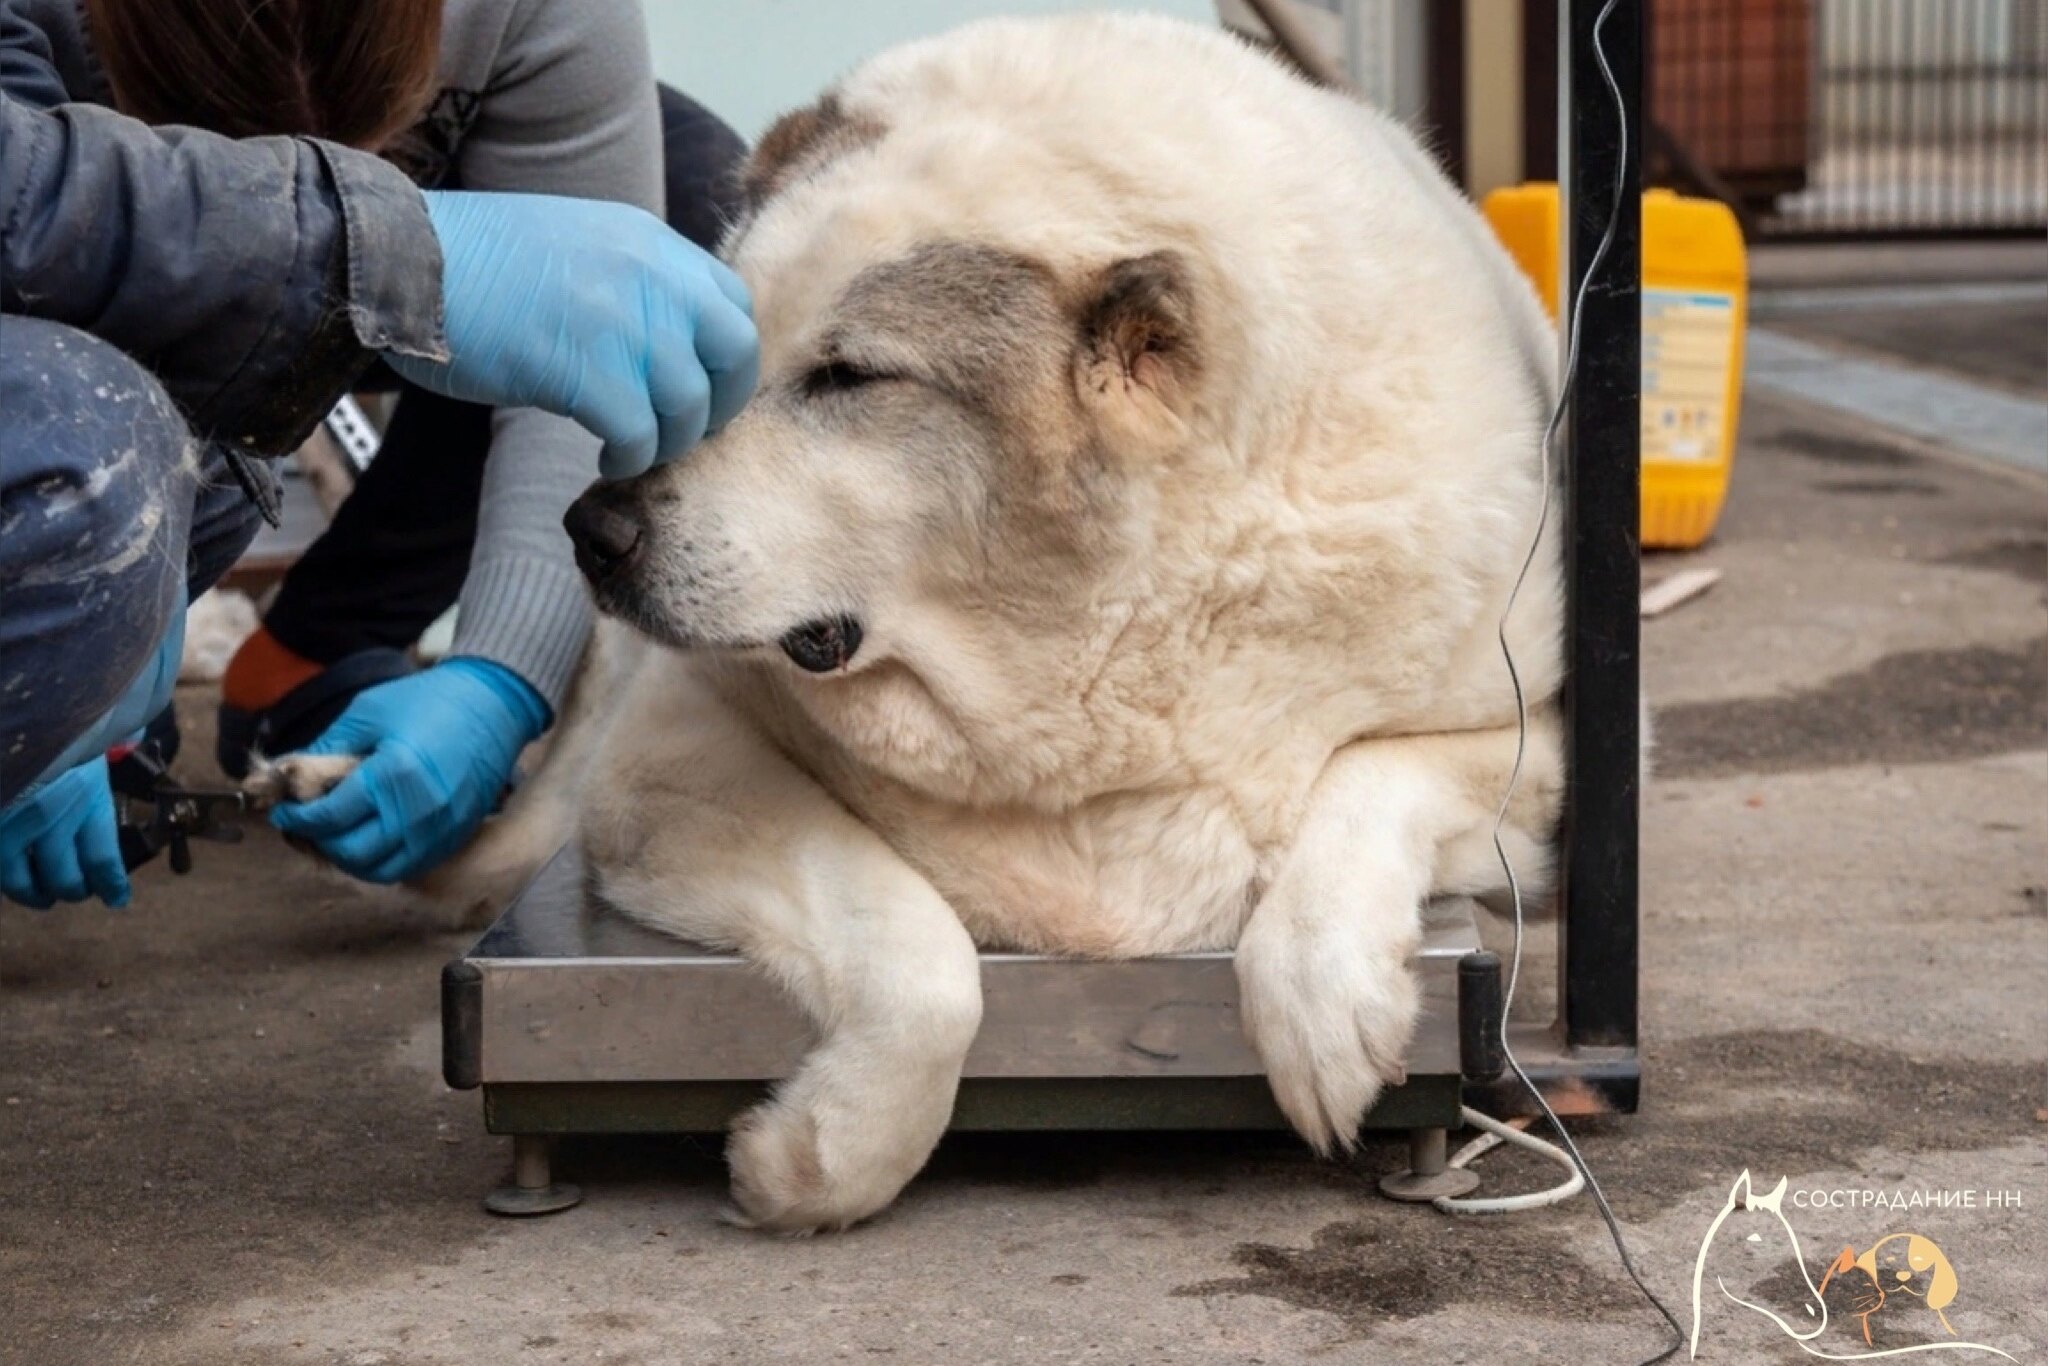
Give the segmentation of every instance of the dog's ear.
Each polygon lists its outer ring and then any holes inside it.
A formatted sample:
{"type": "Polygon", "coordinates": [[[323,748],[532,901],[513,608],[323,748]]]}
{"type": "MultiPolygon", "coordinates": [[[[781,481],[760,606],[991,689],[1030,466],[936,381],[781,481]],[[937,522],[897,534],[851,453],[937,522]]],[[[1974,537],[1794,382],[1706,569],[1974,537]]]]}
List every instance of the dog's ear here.
{"type": "Polygon", "coordinates": [[[835,93],[828,93],[813,104],[781,115],[768,129],[745,162],[740,174],[740,184],[748,211],[757,211],[766,201],[798,177],[846,151],[871,143],[882,135],[882,126],[871,118],[849,112],[835,93]]]}
{"type": "Polygon", "coordinates": [[[1118,261],[1099,274],[1081,316],[1080,377],[1084,393],[1109,398],[1124,397],[1177,414],[1183,409],[1201,366],[1194,285],[1185,260],[1175,252],[1163,251],[1118,261]]]}

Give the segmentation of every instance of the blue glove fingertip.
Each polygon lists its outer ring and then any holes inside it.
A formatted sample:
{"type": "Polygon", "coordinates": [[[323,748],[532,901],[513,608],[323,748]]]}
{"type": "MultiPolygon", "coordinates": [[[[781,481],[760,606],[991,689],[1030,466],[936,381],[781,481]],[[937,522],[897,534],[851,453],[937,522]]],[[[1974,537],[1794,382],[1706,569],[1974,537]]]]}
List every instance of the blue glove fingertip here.
{"type": "Polygon", "coordinates": [[[432,857],[418,858],[407,852],[402,851],[380,863],[362,875],[364,880],[381,885],[397,885],[415,876],[426,867],[432,867],[441,860],[432,857]]]}
{"type": "Polygon", "coordinates": [[[354,876],[364,876],[361,870],[375,867],[403,847],[403,832],[396,830],[387,831],[381,822],[373,818],[333,836],[318,841],[318,846],[325,857],[354,876]]]}
{"type": "Polygon", "coordinates": [[[314,833],[309,827],[305,817],[305,806],[300,804],[287,804],[274,807],[268,815],[269,824],[282,834],[303,838],[314,838],[314,833]]]}
{"type": "Polygon", "coordinates": [[[330,836],[332,832],[327,828],[325,823],[308,815],[308,804],[292,804],[273,808],[269,815],[269,824],[283,835],[315,843],[330,836]]]}
{"type": "Polygon", "coordinates": [[[84,878],[89,890],[111,908],[119,909],[127,905],[130,894],[130,886],[119,848],[118,829],[110,790],[105,808],[81,832],[78,849],[84,878]]]}
{"type": "Polygon", "coordinates": [[[607,482],[619,482],[642,475],[654,465],[657,437],[650,436],[647,440],[628,443],[606,442],[601,449],[599,458],[600,476],[607,482]]]}

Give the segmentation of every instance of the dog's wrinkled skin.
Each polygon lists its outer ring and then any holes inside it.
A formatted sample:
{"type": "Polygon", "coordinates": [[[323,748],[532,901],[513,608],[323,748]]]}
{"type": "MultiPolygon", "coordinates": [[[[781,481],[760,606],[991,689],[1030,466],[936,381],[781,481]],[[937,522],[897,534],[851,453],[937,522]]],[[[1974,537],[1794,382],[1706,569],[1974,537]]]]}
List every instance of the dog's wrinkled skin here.
{"type": "MultiPolygon", "coordinates": [[[[1245,1022],[1287,1116],[1318,1150],[1348,1147],[1382,1084],[1399,1076],[1418,1001],[1408,964],[1429,895],[1498,887],[1489,830],[1515,754],[1514,704],[1494,632],[1538,516],[1540,431],[1551,395],[1553,341],[1536,301],[1472,210],[1389,120],[1302,82],[1225,35],[1154,18],[1095,17],[985,23],[883,55],[763,140],[728,255],[754,292],[764,348],[761,390],[740,419],[679,462],[588,494],[573,519],[601,606],[654,641],[637,665],[604,642],[617,683],[595,690],[522,804],[574,812],[598,892],[634,919],[745,954],[786,988],[816,1022],[820,1042],[799,1071],[735,1127],[729,1156],[743,1219],[779,1231],[841,1227],[882,1209],[923,1164],[944,1129],[980,1011],[976,945],[1110,957],[1236,946],[1245,1022]]],[[[1542,546],[1509,632],[1533,714],[1529,760],[1506,834],[1525,887],[1547,868],[1561,782],[1556,723],[1561,599],[1556,552],[1542,546]]],[[[479,841],[500,870],[549,851],[554,821],[513,815],[479,841]]]]}

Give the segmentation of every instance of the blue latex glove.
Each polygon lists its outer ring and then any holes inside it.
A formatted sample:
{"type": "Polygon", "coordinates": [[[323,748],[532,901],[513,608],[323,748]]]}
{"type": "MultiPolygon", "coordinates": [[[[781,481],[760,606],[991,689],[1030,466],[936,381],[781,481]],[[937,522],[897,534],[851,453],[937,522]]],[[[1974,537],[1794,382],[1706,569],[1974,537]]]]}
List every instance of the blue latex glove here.
{"type": "Polygon", "coordinates": [[[107,762],[103,755],[67,771],[0,811],[0,895],[36,910],[50,910],[57,902],[79,902],[96,895],[112,908],[127,906],[131,889],[121,856],[107,762]]]}
{"type": "Polygon", "coordinates": [[[322,736],[302,753],[367,755],[363,763],[329,793],[311,802],[281,805],[270,816],[277,830],[312,841],[329,860],[355,877],[378,884],[404,881],[429,871],[461,848],[499,801],[522,748],[545,730],[552,720],[546,704],[530,685],[505,667],[479,658],[455,657],[425,671],[370,688],[358,695],[322,736]]]}
{"type": "Polygon", "coordinates": [[[733,418],[750,396],[758,377],[758,344],[747,291],[734,272],[643,210],[621,204],[535,195],[441,191],[425,193],[429,217],[443,250],[443,302],[450,361],[438,363],[392,354],[386,359],[404,378],[448,396],[498,406],[533,406],[570,417],[604,440],[600,469],[606,479],[624,479],[679,455],[733,418]]]}

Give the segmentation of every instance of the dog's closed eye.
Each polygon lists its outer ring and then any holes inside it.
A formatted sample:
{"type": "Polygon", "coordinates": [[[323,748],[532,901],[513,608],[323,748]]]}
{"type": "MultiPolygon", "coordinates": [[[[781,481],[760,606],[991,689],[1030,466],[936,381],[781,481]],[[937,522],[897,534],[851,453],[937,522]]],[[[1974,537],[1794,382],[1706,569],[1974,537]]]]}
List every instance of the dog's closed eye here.
{"type": "Polygon", "coordinates": [[[801,383],[805,398],[818,398],[832,394],[850,392],[901,377],[847,360],[835,358],[821,362],[805,374],[801,383]]]}

